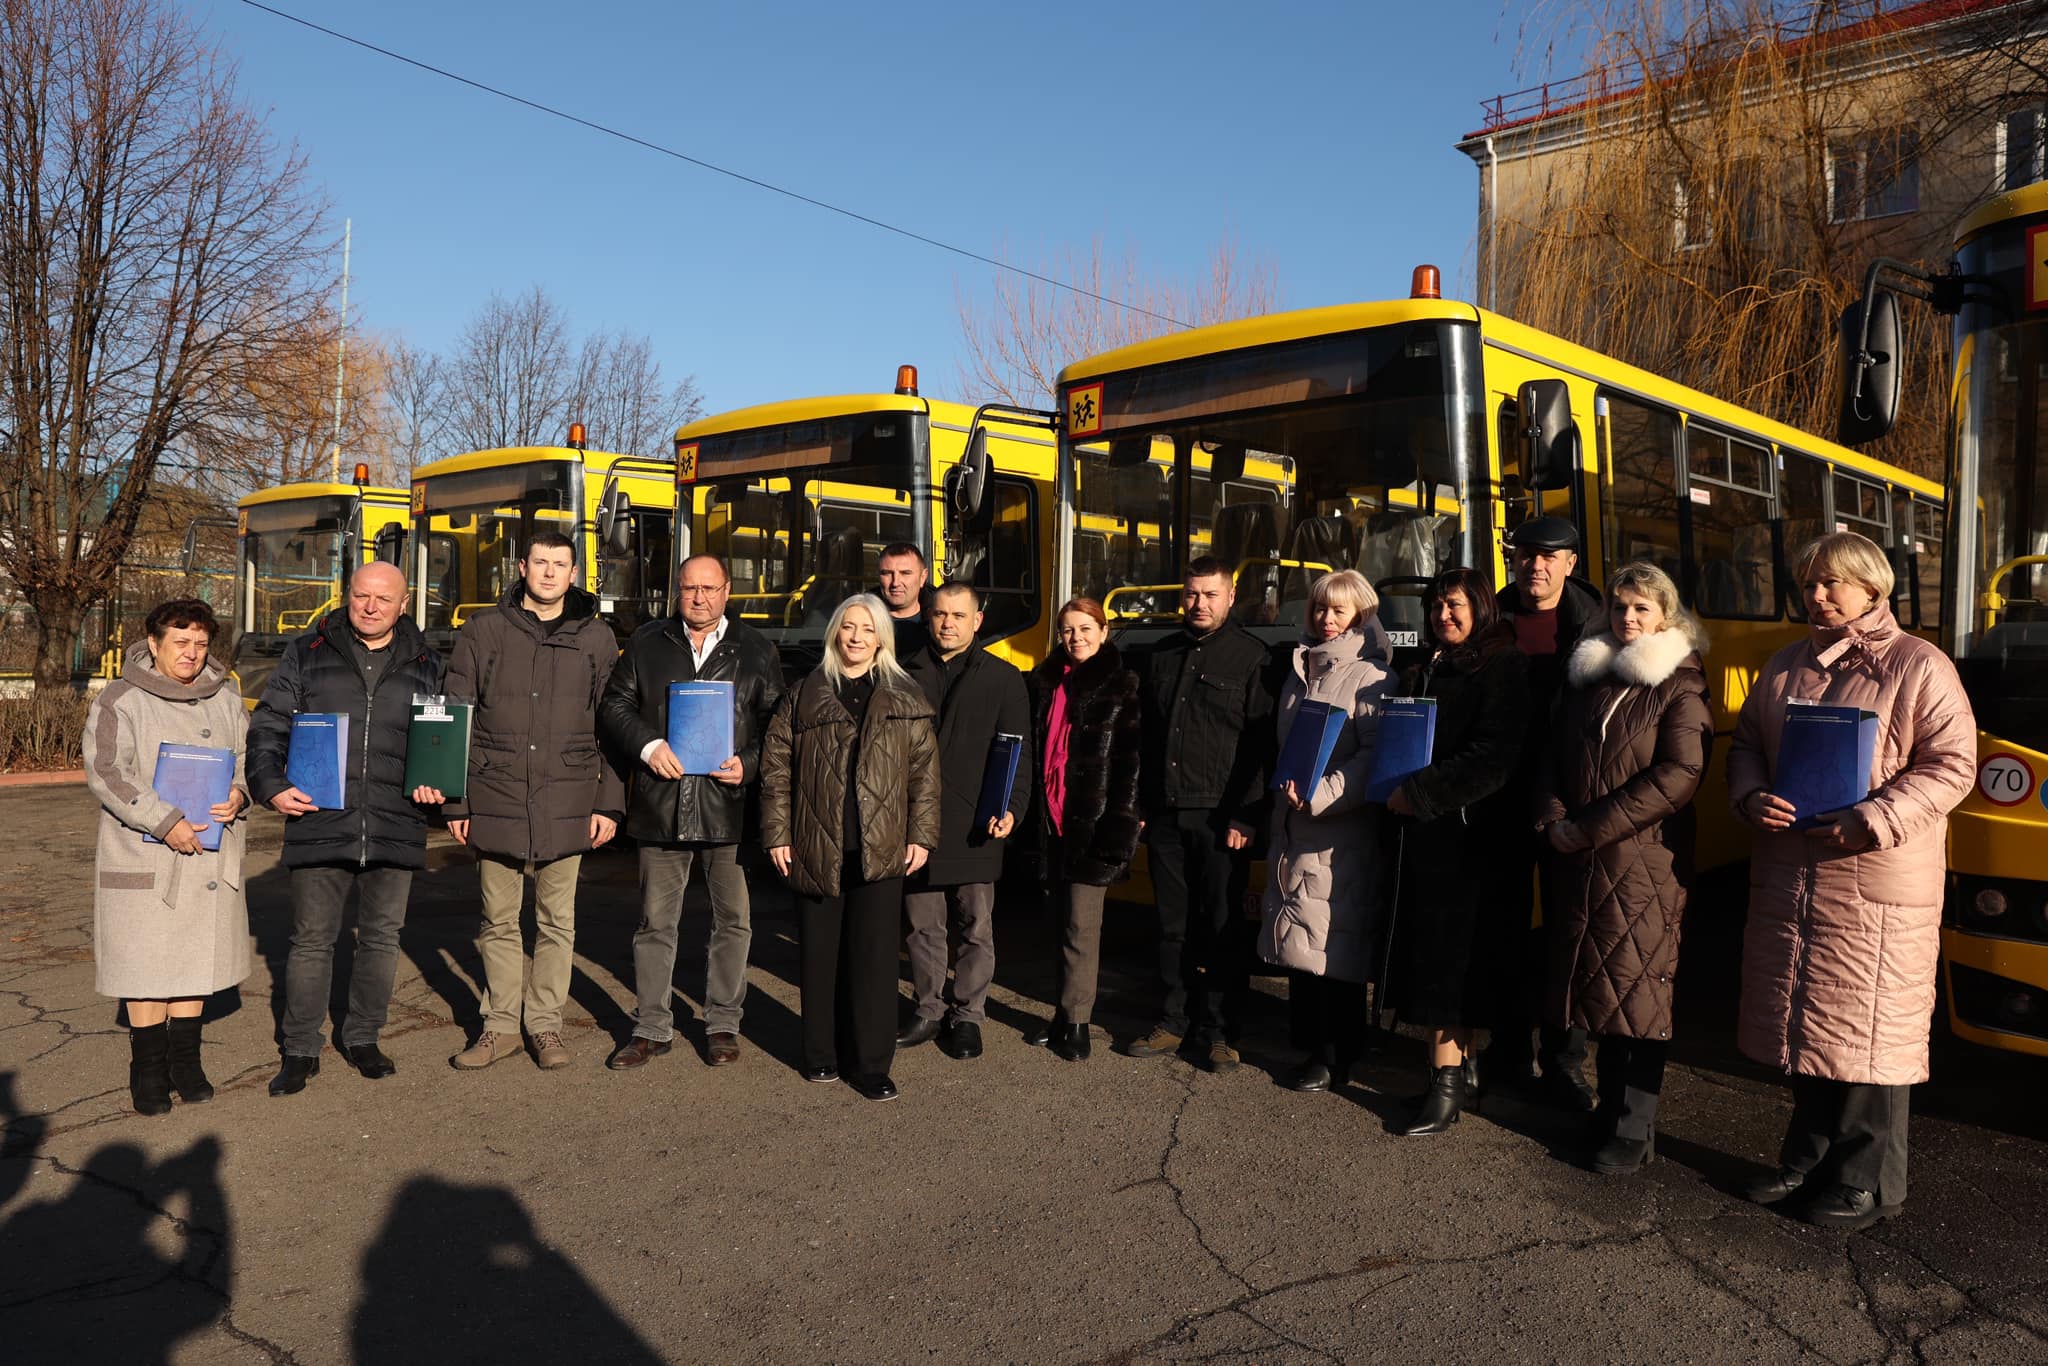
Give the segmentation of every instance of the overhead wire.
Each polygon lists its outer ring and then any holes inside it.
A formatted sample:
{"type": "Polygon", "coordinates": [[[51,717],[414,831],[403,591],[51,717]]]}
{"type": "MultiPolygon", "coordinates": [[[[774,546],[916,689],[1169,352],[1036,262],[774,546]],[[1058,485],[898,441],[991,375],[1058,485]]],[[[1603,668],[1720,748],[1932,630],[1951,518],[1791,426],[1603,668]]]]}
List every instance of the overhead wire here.
{"type": "Polygon", "coordinates": [[[1077,285],[949,242],[710,161],[626,131],[384,47],[255,0],[239,0],[244,5],[347,44],[478,91],[690,165],[951,254],[1107,305],[1139,314],[1184,330],[1192,325],[1163,313],[1092,291],[1077,285]]]}

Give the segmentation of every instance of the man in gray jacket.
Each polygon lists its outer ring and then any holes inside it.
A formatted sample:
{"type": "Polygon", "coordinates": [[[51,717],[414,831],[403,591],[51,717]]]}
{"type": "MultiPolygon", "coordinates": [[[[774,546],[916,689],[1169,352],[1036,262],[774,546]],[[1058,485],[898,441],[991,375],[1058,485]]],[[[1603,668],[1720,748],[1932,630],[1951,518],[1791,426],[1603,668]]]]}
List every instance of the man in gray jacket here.
{"type": "Polygon", "coordinates": [[[457,638],[445,685],[448,697],[475,701],[466,799],[443,804],[451,835],[477,850],[483,907],[478,945],[486,977],[483,1030],[473,1044],[450,1060],[457,1069],[478,1070],[519,1050],[522,1018],[542,1069],[563,1067],[571,1060],[559,1031],[572,968],[576,885],[582,854],[611,840],[623,811],[623,782],[597,742],[595,709],[617,657],[616,637],[596,613],[596,598],[574,585],[574,545],[561,532],[541,531],[530,539],[519,565],[520,578],[497,605],[469,618],[457,638]],[[527,972],[519,919],[527,875],[535,879],[537,931],[531,971],[527,972]]]}

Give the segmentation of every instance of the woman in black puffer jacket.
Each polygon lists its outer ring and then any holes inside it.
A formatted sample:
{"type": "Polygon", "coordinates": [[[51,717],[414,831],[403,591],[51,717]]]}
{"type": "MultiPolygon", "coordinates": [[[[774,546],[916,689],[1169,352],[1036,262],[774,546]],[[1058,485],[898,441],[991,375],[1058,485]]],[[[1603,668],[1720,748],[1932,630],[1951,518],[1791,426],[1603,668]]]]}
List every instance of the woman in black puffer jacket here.
{"type": "Polygon", "coordinates": [[[1062,607],[1056,619],[1061,645],[1030,676],[1040,787],[1034,803],[1047,896],[1061,923],[1059,1008],[1051,1021],[1028,1032],[1027,1043],[1048,1044],[1061,1058],[1078,1062],[1090,1056],[1089,1026],[1099,973],[1101,932],[1106,888],[1123,876],[1136,849],[1141,822],[1138,813],[1140,746],[1139,680],[1108,641],[1106,615],[1095,599],[1075,598],[1062,607]]]}

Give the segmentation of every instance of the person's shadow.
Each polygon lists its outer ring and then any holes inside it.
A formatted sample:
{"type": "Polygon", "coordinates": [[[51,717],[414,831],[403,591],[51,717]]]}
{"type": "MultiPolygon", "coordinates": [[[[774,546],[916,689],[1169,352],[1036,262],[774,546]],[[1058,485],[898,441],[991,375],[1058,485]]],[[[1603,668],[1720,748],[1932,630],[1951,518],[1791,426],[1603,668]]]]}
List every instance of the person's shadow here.
{"type": "Polygon", "coordinates": [[[624,1364],[658,1363],[662,1358],[611,1307],[567,1258],[541,1241],[525,1208],[505,1187],[459,1185],[431,1177],[416,1177],[401,1189],[375,1242],[364,1255],[360,1278],[362,1293],[352,1323],[352,1359],[357,1363],[405,1363],[440,1360],[490,1361],[553,1357],[624,1364]]]}

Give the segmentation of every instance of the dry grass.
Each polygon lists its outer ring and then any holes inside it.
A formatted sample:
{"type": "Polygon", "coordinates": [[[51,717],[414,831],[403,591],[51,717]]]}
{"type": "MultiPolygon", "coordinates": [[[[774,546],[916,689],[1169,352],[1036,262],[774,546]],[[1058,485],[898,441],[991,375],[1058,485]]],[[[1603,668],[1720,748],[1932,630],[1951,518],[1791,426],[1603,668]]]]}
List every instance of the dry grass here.
{"type": "Polygon", "coordinates": [[[56,696],[19,699],[0,699],[0,772],[23,772],[74,769],[82,765],[82,735],[90,702],[85,697],[67,692],[56,696]]]}

